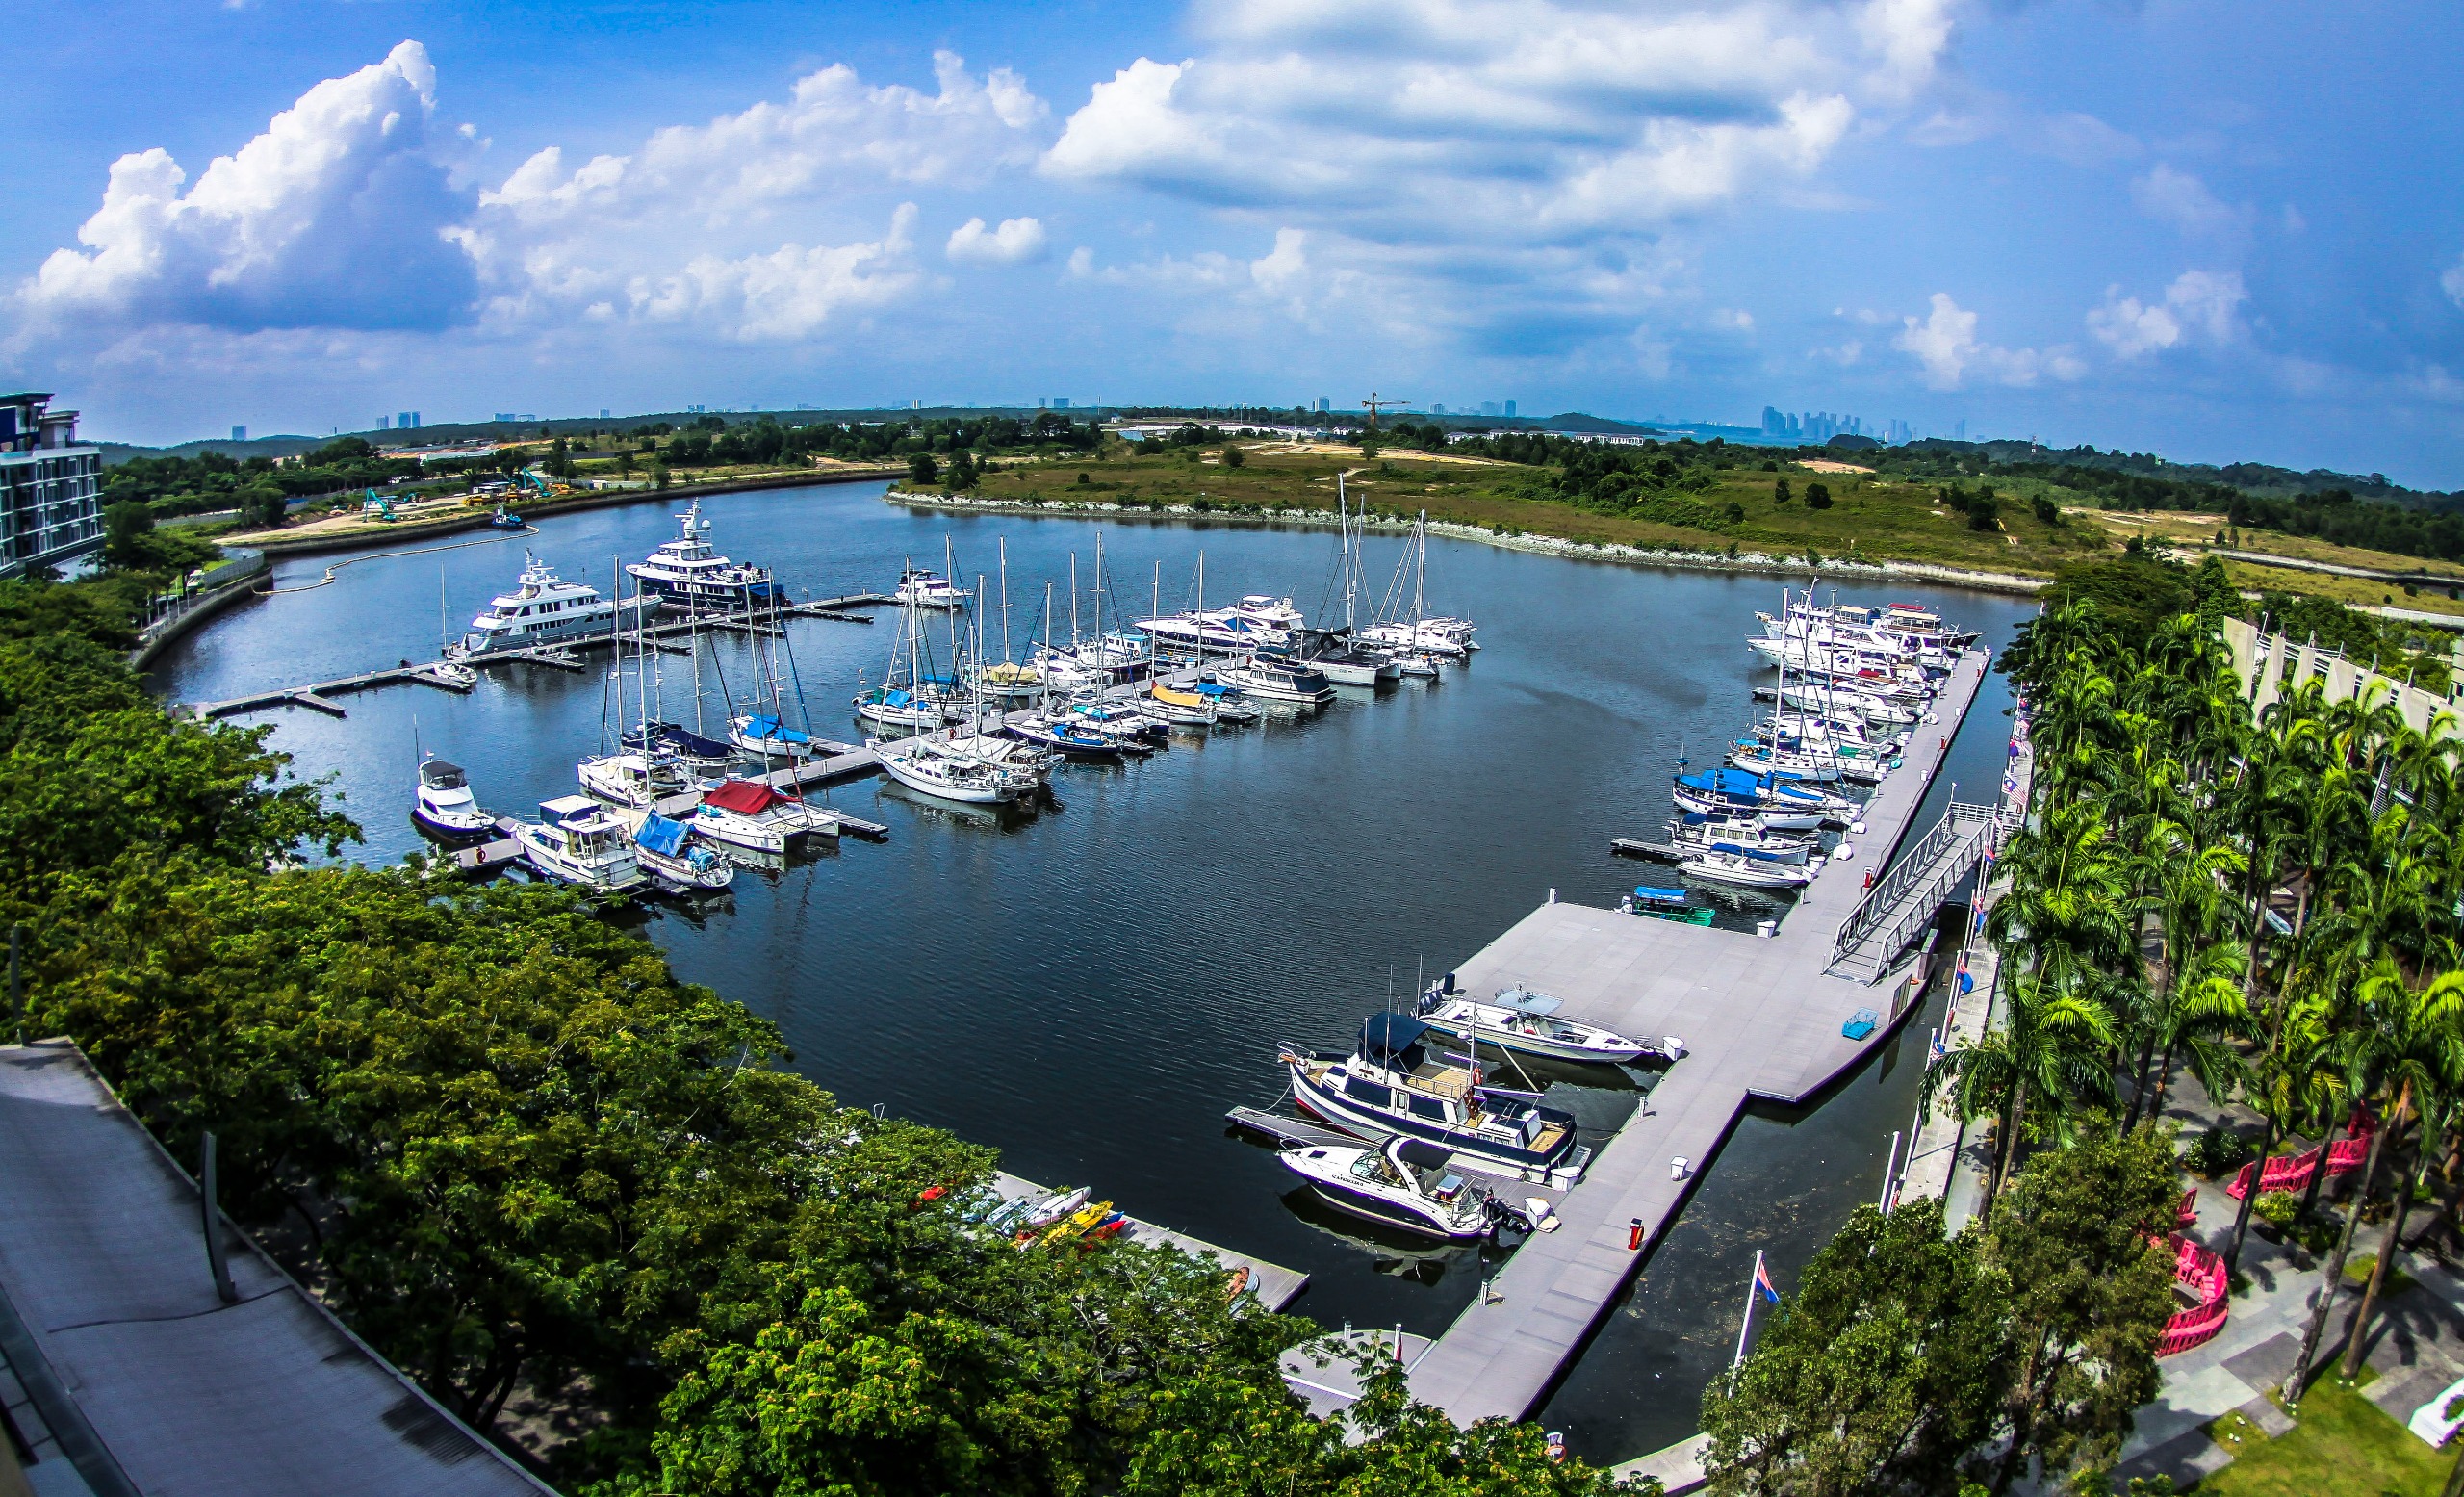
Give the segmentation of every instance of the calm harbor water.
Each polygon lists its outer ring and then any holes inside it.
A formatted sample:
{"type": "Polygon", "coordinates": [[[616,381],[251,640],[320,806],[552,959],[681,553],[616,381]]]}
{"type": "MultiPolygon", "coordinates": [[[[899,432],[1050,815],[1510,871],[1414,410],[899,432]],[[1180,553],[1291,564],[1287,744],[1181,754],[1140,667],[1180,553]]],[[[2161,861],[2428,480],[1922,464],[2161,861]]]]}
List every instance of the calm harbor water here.
{"type": "MultiPolygon", "coordinates": [[[[1777,606],[1779,580],[1594,564],[1432,540],[1429,607],[1477,619],[1484,650],[1437,683],[1345,693],[1322,713],[1189,738],[1139,765],[1063,768],[1053,807],[996,816],[924,801],[880,779],[837,787],[834,803],[893,828],[886,845],[850,840],[773,873],[749,872],[700,911],[655,906],[639,918],[680,970],[778,1021],[803,1071],[849,1104],[879,1105],[999,1148],[1013,1173],[1057,1185],[1085,1183],[1131,1212],[1312,1274],[1296,1310],[1323,1321],[1439,1333],[1478,1289],[1479,1253],[1381,1242],[1310,1202],[1266,1149],[1226,1135],[1224,1109],[1277,1097],[1276,1043],[1345,1046],[1364,1015],[1462,961],[1549,895],[1603,905],[1669,870],[1610,857],[1610,836],[1655,836],[1669,813],[1666,777],[1681,753],[1705,767],[1753,715],[1752,611],[1777,606]]],[[[1851,1207],[1879,1190],[1889,1135],[1912,1111],[1931,1011],[1814,1108],[1756,1110],[1742,1120],[1681,1219],[1545,1412],[1585,1457],[1622,1460],[1691,1434],[1701,1388],[1731,1354],[1753,1251],[1769,1250],[1783,1288],[1851,1207]]],[[[676,532],[670,504],[644,503],[552,519],[539,535],[419,555],[374,552],[325,585],[248,603],[166,654],[152,684],[177,701],[213,700],[435,657],[442,593],[452,632],[515,578],[525,547],[593,585],[676,532]]],[[[346,721],[291,710],[265,715],[303,776],[326,775],[369,838],[358,858],[387,864],[423,845],[406,818],[416,742],[466,766],[484,805],[516,815],[575,788],[574,761],[596,750],[608,706],[604,658],[581,675],[520,666],[492,671],[467,699],[411,685],[346,698],[346,721]]],[[[905,560],[939,567],[946,536],[962,579],[989,578],[1007,539],[1013,640],[1040,636],[1047,581],[1060,635],[1067,635],[1069,556],[1091,585],[1097,524],[1065,517],[953,516],[903,509],[866,485],[717,496],[705,505],[721,551],[767,565],[799,595],[888,589],[905,560]]],[[[1254,591],[1291,596],[1315,621],[1339,608],[1331,531],[1134,520],[1101,525],[1108,575],[1126,613],[1142,614],[1157,584],[1167,608],[1183,606],[1201,549],[1209,603],[1254,591]]],[[[847,702],[888,659],[894,614],[874,623],[792,622],[793,665],[819,735],[859,739],[847,702]]],[[[1980,798],[1999,777],[2009,694],[1992,676],[1953,749],[1950,773],[1980,798]]],[[[1649,1072],[1543,1075],[1590,1130],[1611,1130],[1638,1101],[1649,1072]]],[[[1930,587],[1915,591],[2001,646],[2032,604],[1930,587]]],[[[741,702],[752,660],[732,640],[704,669],[709,722],[723,720],[718,674],[741,702]]],[[[693,723],[689,665],[660,657],[667,716],[693,723]]],[[[1380,592],[1405,548],[1387,535],[1367,542],[1370,588],[1380,592]]],[[[1720,922],[1745,928],[1784,904],[1733,893],[1720,922]]],[[[339,555],[280,563],[277,588],[314,584],[339,555]]]]}

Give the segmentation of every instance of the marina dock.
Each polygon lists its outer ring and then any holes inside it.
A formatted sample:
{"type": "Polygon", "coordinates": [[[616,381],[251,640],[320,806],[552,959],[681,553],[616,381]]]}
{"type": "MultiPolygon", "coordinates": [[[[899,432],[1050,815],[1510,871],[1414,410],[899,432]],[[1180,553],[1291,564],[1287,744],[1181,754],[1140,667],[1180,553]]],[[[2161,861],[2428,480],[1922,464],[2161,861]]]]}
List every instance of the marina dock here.
{"type": "MultiPolygon", "coordinates": [[[[1904,979],[1883,990],[1895,951],[1843,976],[1840,944],[1854,931],[1884,939],[1900,925],[1896,911],[1921,898],[1980,845],[1973,836],[1929,837],[1920,842],[1928,867],[1890,866],[1984,679],[1985,654],[1963,654],[1935,704],[1939,722],[1919,726],[1901,769],[1886,779],[1867,805],[1854,861],[1831,863],[1769,937],[1628,916],[1552,899],[1457,968],[1458,987],[1480,995],[1518,982],[1563,998],[1567,1015],[1627,1033],[1683,1035],[1687,1049],[1621,1129],[1599,1148],[1583,1179],[1557,1203],[1562,1228],[1527,1238],[1499,1271],[1492,1285],[1424,1354],[1410,1359],[1413,1393],[1466,1425],[1484,1416],[1524,1417],[1540,1404],[1676,1216],[1751,1099],[1804,1103],[1890,1039],[1921,986],[1904,979]],[[1847,1039],[1842,1024],[1865,1007],[1881,1012],[1881,1023],[1863,1040],[1847,1039]],[[1887,870],[1869,890],[1866,871],[1887,870]]],[[[1944,818],[1958,832],[1975,818],[1944,818]]],[[[1296,1383],[1313,1402],[1326,1394],[1296,1383]]]]}
{"type": "MultiPolygon", "coordinates": [[[[1266,1309],[1279,1312],[1300,1294],[1309,1279],[1306,1274],[1227,1250],[1130,1216],[1121,1239],[1173,1247],[1191,1254],[1216,1258],[1229,1274],[1248,1270],[1246,1288],[1266,1309]]],[[[1005,1173],[996,1173],[992,1188],[1006,1200],[1036,1199],[1053,1194],[1049,1189],[1005,1173]]],[[[1101,1199],[1098,1191],[1091,1199],[1101,1199]]]]}
{"type": "MultiPolygon", "coordinates": [[[[400,665],[324,682],[283,687],[217,702],[191,704],[188,710],[198,719],[209,720],[283,707],[301,706],[341,718],[347,713],[331,696],[404,684],[421,684],[465,695],[473,688],[438,674],[441,661],[400,665]]],[[[563,641],[553,646],[474,655],[455,662],[480,669],[522,663],[579,671],[583,662],[572,652],[605,647],[618,638],[610,634],[563,641]]],[[[660,640],[706,628],[777,634],[768,625],[706,617],[647,625],[621,634],[622,642],[677,654],[660,640]]],[[[847,608],[890,603],[886,594],[866,592],[780,606],[778,616],[870,623],[869,617],[846,612],[847,608]]]]}

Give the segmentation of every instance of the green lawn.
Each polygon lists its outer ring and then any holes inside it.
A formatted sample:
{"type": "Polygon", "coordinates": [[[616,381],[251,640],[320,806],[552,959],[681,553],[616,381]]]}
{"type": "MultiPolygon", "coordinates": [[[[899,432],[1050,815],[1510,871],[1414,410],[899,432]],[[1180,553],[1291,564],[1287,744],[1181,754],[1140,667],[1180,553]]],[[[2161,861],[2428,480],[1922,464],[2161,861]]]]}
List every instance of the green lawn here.
{"type": "Polygon", "coordinates": [[[2456,1457],[2430,1449],[2396,1420],[2331,1375],[2315,1383],[2297,1411],[2298,1428],[2272,1440],[2235,1414],[2211,1426],[2211,1434],[2238,1456],[2234,1462],[2196,1487],[2204,1497],[2437,1497],[2456,1457]]]}

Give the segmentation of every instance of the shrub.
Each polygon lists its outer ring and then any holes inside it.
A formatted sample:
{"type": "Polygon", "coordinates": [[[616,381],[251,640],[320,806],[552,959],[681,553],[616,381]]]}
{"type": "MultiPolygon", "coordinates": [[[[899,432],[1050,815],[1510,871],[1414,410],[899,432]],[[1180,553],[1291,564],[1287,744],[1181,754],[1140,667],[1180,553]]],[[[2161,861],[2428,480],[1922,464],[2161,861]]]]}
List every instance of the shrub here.
{"type": "Polygon", "coordinates": [[[2279,1228],[2289,1227],[2299,1212],[2299,1199],[2291,1191],[2266,1191],[2253,1205],[2253,1213],[2279,1228]]]}
{"type": "Polygon", "coordinates": [[[1810,483],[1806,492],[1805,501],[1809,507],[1817,510],[1823,510],[1831,507],[1833,501],[1826,484],[1819,482],[1810,483]]]}
{"type": "Polygon", "coordinates": [[[2251,1150],[2246,1142],[2229,1128],[2219,1127],[2202,1134],[2194,1144],[2182,1152],[2185,1167],[2203,1176],[2214,1177],[2231,1173],[2249,1158],[2251,1150]]]}

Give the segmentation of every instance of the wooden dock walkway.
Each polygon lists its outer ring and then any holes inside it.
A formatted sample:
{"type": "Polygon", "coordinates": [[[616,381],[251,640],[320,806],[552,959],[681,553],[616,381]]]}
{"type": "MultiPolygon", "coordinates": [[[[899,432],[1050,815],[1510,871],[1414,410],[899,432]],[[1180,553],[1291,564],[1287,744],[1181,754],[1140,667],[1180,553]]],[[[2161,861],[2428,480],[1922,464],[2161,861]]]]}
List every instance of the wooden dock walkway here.
{"type": "MultiPolygon", "coordinates": [[[[1298,1296],[1309,1280],[1306,1274],[1213,1245],[1131,1216],[1121,1239],[1173,1247],[1191,1254],[1215,1258],[1232,1275],[1245,1268],[1249,1274],[1245,1289],[1267,1309],[1279,1312],[1298,1296]]],[[[1006,1200],[1035,1199],[1052,1194],[1049,1189],[1005,1173],[996,1173],[992,1188],[1006,1200]]],[[[1098,1191],[1090,1200],[1102,1199],[1098,1191]]]]}
{"type": "Polygon", "coordinates": [[[1804,1102],[1891,1036],[1912,993],[1904,982],[1887,1002],[1885,1023],[1862,1042],[1844,1038],[1840,1027],[1858,1008],[1886,1006],[1869,985],[1828,974],[1839,930],[1864,900],[1863,870],[1886,865],[1905,836],[1981,685],[1987,657],[1973,650],[1961,658],[1935,705],[1940,721],[1924,727],[1867,806],[1856,861],[1830,865],[1770,938],[1554,902],[1544,905],[1457,968],[1458,986],[1479,995],[1518,981],[1564,999],[1567,1014],[1630,1034],[1683,1034],[1688,1047],[1631,1119],[1597,1151],[1582,1181],[1558,1204],[1562,1229],[1527,1239],[1497,1274],[1492,1291],[1469,1306],[1410,1371],[1413,1393],[1464,1424],[1486,1416],[1524,1417],[1542,1401],[1647,1254],[1629,1246],[1632,1224],[1641,1223],[1646,1250],[1664,1234],[1750,1099],[1804,1102]]]}

